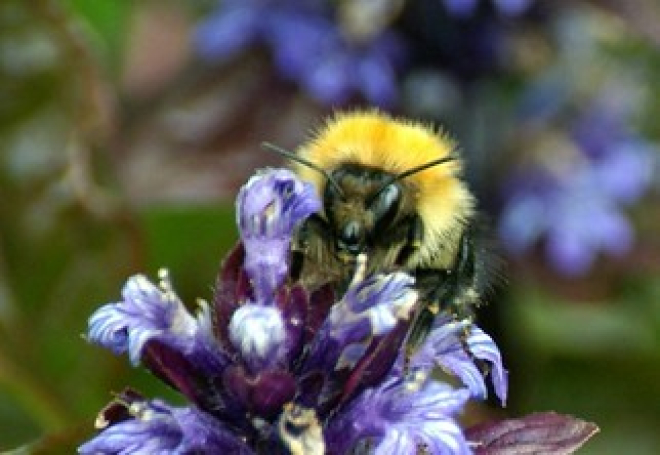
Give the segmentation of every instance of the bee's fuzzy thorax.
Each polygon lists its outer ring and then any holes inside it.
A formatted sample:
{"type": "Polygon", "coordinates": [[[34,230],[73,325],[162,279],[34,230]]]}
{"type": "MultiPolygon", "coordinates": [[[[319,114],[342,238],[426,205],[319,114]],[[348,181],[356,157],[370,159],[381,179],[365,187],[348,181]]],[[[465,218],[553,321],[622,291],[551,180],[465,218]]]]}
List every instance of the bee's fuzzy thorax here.
{"type": "MultiPolygon", "coordinates": [[[[455,151],[456,144],[444,134],[422,123],[395,119],[386,114],[376,111],[338,113],[318,130],[311,141],[302,146],[298,151],[298,155],[331,172],[343,164],[355,164],[378,169],[395,175],[451,154],[455,151]]],[[[453,160],[405,177],[405,182],[415,190],[416,208],[424,223],[425,245],[419,253],[418,262],[423,265],[433,259],[434,252],[445,249],[448,243],[455,243],[454,237],[462,231],[462,225],[472,216],[474,209],[474,199],[461,178],[462,163],[458,157],[453,160]]],[[[314,183],[321,196],[325,185],[324,177],[314,170],[295,163],[295,170],[303,179],[314,183]]]]}

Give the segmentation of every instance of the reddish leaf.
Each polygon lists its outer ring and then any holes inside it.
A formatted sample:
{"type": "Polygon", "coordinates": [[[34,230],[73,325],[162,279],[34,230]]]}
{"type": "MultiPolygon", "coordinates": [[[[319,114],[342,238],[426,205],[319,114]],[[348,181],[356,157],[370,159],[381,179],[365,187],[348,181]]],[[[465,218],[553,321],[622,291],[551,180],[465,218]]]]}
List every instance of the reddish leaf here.
{"type": "Polygon", "coordinates": [[[466,431],[466,436],[473,446],[476,455],[496,455],[571,454],[579,448],[600,430],[595,424],[581,420],[571,416],[563,415],[552,412],[530,414],[521,418],[484,423],[471,428],[466,431]]]}

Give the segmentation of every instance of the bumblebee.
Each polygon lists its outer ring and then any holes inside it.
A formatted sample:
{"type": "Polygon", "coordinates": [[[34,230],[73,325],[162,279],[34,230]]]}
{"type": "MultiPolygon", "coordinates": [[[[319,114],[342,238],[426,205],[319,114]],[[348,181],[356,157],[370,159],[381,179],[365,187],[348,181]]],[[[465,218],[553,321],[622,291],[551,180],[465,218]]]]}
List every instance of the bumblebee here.
{"type": "Polygon", "coordinates": [[[486,260],[487,254],[485,244],[479,240],[481,229],[476,214],[474,197],[461,177],[462,163],[455,144],[447,135],[421,123],[396,119],[377,111],[337,113],[294,153],[278,150],[292,161],[294,171],[303,179],[314,184],[322,201],[322,211],[309,218],[299,230],[292,245],[294,273],[312,285],[330,281],[347,283],[357,256],[364,253],[368,257],[367,269],[369,273],[403,270],[415,276],[421,303],[410,337],[414,345],[424,338],[438,312],[444,312],[461,319],[471,317],[490,287],[492,275],[486,260]]]}

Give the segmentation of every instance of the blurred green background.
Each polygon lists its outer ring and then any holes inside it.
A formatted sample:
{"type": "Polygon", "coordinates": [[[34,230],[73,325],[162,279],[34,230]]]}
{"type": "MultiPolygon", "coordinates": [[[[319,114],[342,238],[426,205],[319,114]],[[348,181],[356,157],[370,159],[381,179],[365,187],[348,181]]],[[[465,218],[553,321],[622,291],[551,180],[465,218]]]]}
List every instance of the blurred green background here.
{"type": "MultiPolygon", "coordinates": [[[[334,106],[364,106],[369,102],[360,92],[334,104],[277,73],[268,50],[258,44],[217,64],[199,57],[193,37],[199,23],[221,5],[211,1],[34,0],[29,2],[6,0],[0,3],[0,451],[27,445],[24,453],[66,453],[91,434],[94,416],[126,384],[149,394],[179,399],[143,371],[129,367],[127,360],[84,342],[88,316],[102,304],[118,300],[125,279],[136,272],[154,276],[159,268],[167,267],[184,301],[211,297],[214,277],[222,257],[236,239],[232,200],[238,188],[256,168],[280,163],[258,145],[265,140],[293,149],[334,106]]],[[[539,245],[520,255],[509,254],[504,246],[508,280],[479,321],[501,346],[511,375],[510,402],[502,414],[512,416],[551,409],[596,422],[602,430],[580,453],[591,454],[660,454],[660,259],[657,152],[653,150],[651,180],[644,193],[624,210],[636,235],[633,247],[616,257],[600,254],[586,272],[566,277],[549,265],[539,245]]],[[[478,69],[450,68],[457,55],[447,52],[434,64],[431,47],[413,53],[395,78],[402,92],[398,102],[386,106],[397,113],[443,122],[468,152],[470,179],[496,225],[503,209],[496,193],[516,164],[538,157],[538,137],[557,137],[586,97],[591,76],[566,96],[574,101],[556,123],[530,122],[514,112],[519,96],[545,77],[573,80],[595,68],[615,80],[607,88],[616,92],[621,74],[643,93],[630,121],[650,145],[659,139],[660,8],[654,0],[534,2],[528,15],[509,15],[498,21],[509,58],[478,69]],[[565,62],[582,42],[594,59],[565,62]],[[562,47],[558,36],[568,28],[576,46],[562,47]]],[[[451,29],[459,41],[480,18],[498,16],[492,5],[468,19],[444,13],[433,27],[451,29]]],[[[400,10],[442,0],[379,2],[391,8],[388,26],[409,32],[415,17],[400,10]]],[[[427,39],[408,33],[408,47],[427,39]]],[[[561,165],[561,150],[544,157],[561,165]]]]}

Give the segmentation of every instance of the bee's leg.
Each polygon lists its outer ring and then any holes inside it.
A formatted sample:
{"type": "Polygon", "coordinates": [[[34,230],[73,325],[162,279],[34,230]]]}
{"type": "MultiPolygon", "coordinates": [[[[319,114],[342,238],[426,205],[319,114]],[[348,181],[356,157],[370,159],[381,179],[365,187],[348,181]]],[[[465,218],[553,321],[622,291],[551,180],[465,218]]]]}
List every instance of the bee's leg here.
{"type": "MultiPolygon", "coordinates": [[[[434,319],[440,310],[439,301],[433,298],[429,298],[429,289],[436,289],[440,284],[446,280],[446,272],[442,270],[423,270],[416,273],[416,279],[417,289],[420,290],[420,303],[417,310],[411,325],[406,344],[406,360],[411,356],[428,334],[433,324],[434,319]]],[[[406,222],[406,241],[397,259],[398,265],[404,265],[419,249],[423,243],[424,227],[421,219],[417,214],[406,222]]]]}
{"type": "MultiPolygon", "coordinates": [[[[413,351],[422,343],[430,331],[437,315],[441,313],[447,315],[456,320],[471,320],[474,315],[473,311],[479,300],[479,293],[475,286],[478,279],[475,264],[475,243],[469,229],[462,236],[457,254],[457,258],[453,267],[447,270],[428,269],[418,270],[416,274],[417,286],[420,291],[420,299],[421,305],[408,338],[409,349],[413,351]]],[[[463,337],[463,343],[467,338],[469,327],[463,337]]]]}
{"type": "Polygon", "coordinates": [[[400,236],[405,238],[404,245],[402,249],[399,253],[396,261],[397,265],[403,265],[418,251],[422,244],[424,235],[424,227],[421,218],[417,214],[401,222],[403,230],[400,236]]]}
{"type": "Polygon", "coordinates": [[[446,282],[446,286],[440,288],[437,297],[443,310],[445,309],[456,319],[471,319],[474,315],[473,311],[479,302],[479,294],[476,288],[476,282],[477,280],[475,262],[475,240],[468,229],[462,236],[457,258],[454,266],[449,272],[450,277],[446,282]]]}
{"type": "Polygon", "coordinates": [[[482,251],[477,245],[478,240],[470,228],[462,236],[457,258],[453,268],[442,273],[437,272],[426,277],[425,285],[432,287],[426,295],[427,305],[420,313],[411,332],[409,343],[415,343],[414,349],[418,347],[431,330],[435,318],[439,313],[447,315],[457,321],[469,321],[458,337],[464,351],[480,369],[484,375],[488,373],[488,364],[474,357],[468,345],[468,339],[471,331],[475,308],[481,303],[480,299],[486,291],[488,273],[483,264],[478,263],[477,252],[482,251]]]}
{"type": "MultiPolygon", "coordinates": [[[[470,349],[468,343],[474,317],[474,311],[482,302],[481,300],[486,292],[486,287],[490,284],[488,274],[483,265],[478,263],[478,250],[477,243],[479,239],[471,228],[464,233],[454,274],[456,277],[454,290],[448,294],[449,299],[447,309],[455,320],[468,320],[469,324],[465,326],[459,335],[459,340],[464,351],[472,361],[481,371],[484,376],[489,373],[489,364],[485,361],[476,358],[470,349]]],[[[483,257],[488,254],[484,251],[483,257]]]]}
{"type": "Polygon", "coordinates": [[[300,279],[305,262],[305,258],[310,254],[310,249],[318,248],[318,245],[312,245],[312,243],[322,241],[321,239],[325,239],[330,238],[331,233],[330,226],[322,217],[317,214],[311,214],[300,226],[294,235],[291,245],[291,256],[290,275],[292,280],[296,281],[300,279]]]}

